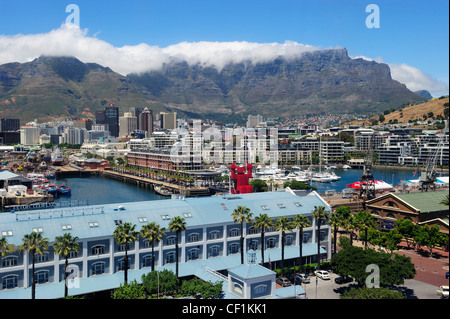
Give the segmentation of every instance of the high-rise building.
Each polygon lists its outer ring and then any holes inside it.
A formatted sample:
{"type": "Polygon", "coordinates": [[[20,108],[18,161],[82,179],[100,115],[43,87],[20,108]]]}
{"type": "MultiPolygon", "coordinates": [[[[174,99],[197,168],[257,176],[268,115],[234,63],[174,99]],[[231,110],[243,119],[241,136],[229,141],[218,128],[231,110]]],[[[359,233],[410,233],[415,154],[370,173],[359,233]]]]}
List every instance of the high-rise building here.
{"type": "Polygon", "coordinates": [[[145,108],[139,115],[138,119],[139,125],[138,127],[140,130],[147,131],[147,136],[151,136],[151,135],[153,131],[153,112],[152,110],[148,110],[148,108],[145,108]]]}
{"type": "Polygon", "coordinates": [[[258,126],[262,121],[263,123],[263,117],[260,115],[249,115],[247,121],[247,128],[254,128],[258,126]]]}
{"type": "Polygon", "coordinates": [[[144,108],[138,107],[130,107],[129,110],[132,114],[132,116],[137,118],[138,119],[137,122],[137,129],[140,130],[139,121],[139,115],[142,113],[143,109],[144,108]]]}
{"type": "Polygon", "coordinates": [[[177,112],[169,113],[164,112],[160,112],[160,124],[161,128],[166,129],[175,129],[176,127],[177,121],[176,116],[177,112]]]}
{"type": "Polygon", "coordinates": [[[133,116],[131,112],[125,112],[123,117],[119,117],[119,136],[123,137],[128,136],[134,131],[137,129],[137,117],[133,116]]]}
{"type": "Polygon", "coordinates": [[[97,111],[96,114],[96,124],[107,124],[109,128],[110,134],[111,136],[118,137],[119,135],[119,111],[118,107],[115,107],[114,104],[109,104],[111,105],[107,107],[103,110],[97,111]]]}
{"type": "Polygon", "coordinates": [[[73,123],[73,127],[78,128],[83,128],[89,131],[90,129],[91,131],[92,127],[93,121],[90,119],[78,119],[80,120],[75,120],[73,123]]]}
{"type": "Polygon", "coordinates": [[[0,121],[0,132],[5,132],[18,131],[20,128],[20,120],[18,119],[13,119],[1,118],[0,121]]]}

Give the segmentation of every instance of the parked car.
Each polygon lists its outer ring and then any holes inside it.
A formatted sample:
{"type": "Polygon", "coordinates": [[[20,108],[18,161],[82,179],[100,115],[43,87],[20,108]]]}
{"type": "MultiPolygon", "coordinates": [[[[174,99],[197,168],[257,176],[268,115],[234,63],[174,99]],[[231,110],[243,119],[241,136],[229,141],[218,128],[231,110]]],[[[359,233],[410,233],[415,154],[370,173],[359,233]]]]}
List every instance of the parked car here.
{"type": "Polygon", "coordinates": [[[324,280],[330,280],[330,277],[328,272],[323,270],[317,270],[314,272],[316,276],[324,280]]]}
{"type": "Polygon", "coordinates": [[[279,277],[276,279],[276,283],[282,286],[283,287],[291,286],[292,285],[290,281],[285,277],[279,277]]]}
{"type": "Polygon", "coordinates": [[[436,290],[437,294],[441,296],[441,298],[446,299],[450,298],[449,297],[449,286],[441,286],[436,290]]]}
{"type": "Polygon", "coordinates": [[[353,281],[353,278],[349,276],[342,276],[335,278],[335,283],[340,284],[351,282],[353,281]]]}
{"type": "Polygon", "coordinates": [[[301,279],[303,283],[310,283],[310,280],[307,274],[298,274],[297,277],[298,275],[301,279]]]}
{"type": "Polygon", "coordinates": [[[446,276],[445,274],[447,280],[448,278],[449,280],[449,272],[446,272],[446,276]]]}

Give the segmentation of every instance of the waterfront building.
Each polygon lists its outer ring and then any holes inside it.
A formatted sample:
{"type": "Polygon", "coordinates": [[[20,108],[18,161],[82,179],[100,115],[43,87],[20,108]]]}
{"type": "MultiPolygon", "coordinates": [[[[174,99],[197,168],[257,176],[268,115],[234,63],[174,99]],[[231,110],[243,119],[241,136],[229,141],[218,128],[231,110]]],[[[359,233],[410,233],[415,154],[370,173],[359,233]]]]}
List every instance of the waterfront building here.
{"type": "Polygon", "coordinates": [[[415,224],[424,225],[422,224],[434,225],[438,225],[441,232],[448,235],[449,231],[448,207],[440,202],[448,195],[448,191],[430,191],[428,192],[420,192],[397,194],[388,193],[366,202],[366,210],[373,216],[380,226],[390,225],[394,225],[397,219],[411,219],[415,224]]]}
{"type": "Polygon", "coordinates": [[[30,146],[39,145],[40,129],[39,127],[31,126],[24,126],[20,128],[20,140],[21,144],[26,146],[30,146]]]}
{"type": "Polygon", "coordinates": [[[344,142],[336,139],[321,139],[319,148],[319,152],[321,159],[322,163],[332,163],[343,162],[344,158],[344,142]]]}
{"type": "Polygon", "coordinates": [[[20,120],[18,119],[1,118],[0,121],[0,132],[9,132],[18,131],[20,128],[20,120]]]}
{"type": "MultiPolygon", "coordinates": [[[[117,288],[123,281],[125,245],[115,243],[113,233],[117,226],[126,222],[136,225],[136,230],[151,222],[155,222],[166,229],[166,236],[155,245],[154,256],[148,239],[140,238],[128,247],[129,268],[128,280],[141,282],[141,276],[151,271],[152,257],[158,270],[175,268],[175,248],[176,234],[169,231],[169,223],[176,215],[186,220],[186,230],[179,237],[179,277],[191,277],[206,266],[215,271],[235,270],[233,275],[239,275],[240,252],[254,250],[259,258],[261,254],[261,233],[250,223],[245,223],[243,228],[244,246],[240,246],[240,224],[233,221],[231,214],[238,206],[248,207],[255,217],[263,212],[273,219],[285,216],[291,219],[296,215],[303,214],[310,220],[311,226],[303,229],[303,264],[315,262],[317,253],[317,240],[320,240],[320,253],[324,259],[331,258],[331,234],[329,225],[322,225],[319,239],[316,231],[316,221],[312,216],[315,206],[324,206],[329,211],[329,206],[315,191],[305,196],[297,196],[287,192],[267,192],[235,195],[189,198],[179,197],[168,200],[162,200],[52,209],[0,214],[0,234],[10,245],[20,246],[25,235],[33,231],[42,233],[43,237],[49,239],[48,250],[42,255],[36,255],[35,273],[37,280],[36,298],[58,298],[64,295],[64,258],[54,253],[53,244],[55,237],[68,233],[79,238],[80,252],[70,254],[69,261],[75,282],[69,289],[69,294],[76,295],[117,288]]],[[[29,254],[23,254],[16,251],[0,258],[0,298],[30,298],[31,274],[31,262],[29,254]]],[[[278,265],[281,258],[281,231],[277,231],[272,227],[265,232],[265,267],[278,265]]],[[[284,266],[292,266],[299,256],[299,229],[286,233],[284,266]]]]}
{"type": "Polygon", "coordinates": [[[246,127],[249,128],[254,128],[260,125],[264,120],[262,116],[260,115],[248,115],[246,127]]]}

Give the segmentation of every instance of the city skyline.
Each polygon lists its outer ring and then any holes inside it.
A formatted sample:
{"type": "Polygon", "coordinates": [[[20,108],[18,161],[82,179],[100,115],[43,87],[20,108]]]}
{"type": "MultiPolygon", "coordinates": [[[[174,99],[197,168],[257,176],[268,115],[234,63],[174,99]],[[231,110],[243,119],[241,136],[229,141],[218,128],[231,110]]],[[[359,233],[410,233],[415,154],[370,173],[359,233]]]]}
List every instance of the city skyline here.
{"type": "Polygon", "coordinates": [[[94,62],[107,66],[120,73],[140,72],[160,66],[171,58],[181,58],[190,62],[220,67],[227,63],[248,58],[254,62],[270,59],[277,55],[296,56],[305,51],[346,47],[351,58],[359,57],[389,64],[393,78],[406,85],[411,90],[427,89],[433,96],[448,95],[448,1],[423,2],[419,1],[376,1],[377,13],[363,1],[262,1],[228,2],[194,1],[186,3],[181,1],[129,1],[124,5],[118,2],[93,1],[76,1],[64,3],[57,1],[34,2],[30,1],[7,2],[2,0],[0,4],[0,64],[11,62],[25,62],[42,55],[73,55],[85,62],[94,62]],[[379,27],[370,28],[371,18],[378,13],[379,27]],[[73,24],[67,26],[67,20],[73,24]]]}

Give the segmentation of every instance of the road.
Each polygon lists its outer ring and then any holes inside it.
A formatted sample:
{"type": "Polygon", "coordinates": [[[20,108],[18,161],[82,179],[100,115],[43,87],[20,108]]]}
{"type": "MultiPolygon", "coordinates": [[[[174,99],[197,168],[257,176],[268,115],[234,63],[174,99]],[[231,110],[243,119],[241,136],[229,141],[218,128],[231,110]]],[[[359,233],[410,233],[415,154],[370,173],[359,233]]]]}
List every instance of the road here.
{"type": "MultiPolygon", "coordinates": [[[[319,278],[317,281],[317,287],[315,277],[311,277],[311,283],[302,285],[302,288],[305,290],[307,299],[339,299],[342,292],[348,287],[355,283],[337,284],[333,281],[339,275],[332,273],[330,273],[331,280],[323,280],[319,278]]],[[[436,286],[428,283],[412,279],[413,280],[406,280],[404,285],[398,287],[398,289],[404,293],[407,297],[407,299],[439,299],[439,297],[436,293],[436,286]]]]}

